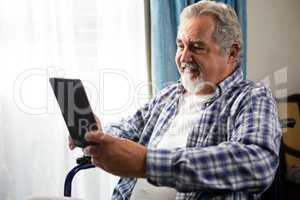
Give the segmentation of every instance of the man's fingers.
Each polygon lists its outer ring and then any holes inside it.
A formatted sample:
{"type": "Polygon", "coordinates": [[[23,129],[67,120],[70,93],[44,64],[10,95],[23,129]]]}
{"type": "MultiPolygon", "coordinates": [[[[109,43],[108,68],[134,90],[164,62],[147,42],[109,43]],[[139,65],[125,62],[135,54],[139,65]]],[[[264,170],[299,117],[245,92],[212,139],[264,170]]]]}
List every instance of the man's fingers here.
{"type": "Polygon", "coordinates": [[[70,143],[69,142],[69,146],[70,150],[72,150],[76,148],[76,146],[74,144],[70,143]]]}
{"type": "Polygon", "coordinates": [[[98,130],[102,132],[102,128],[100,120],[95,114],[94,117],[96,121],[98,130]]]}
{"type": "Polygon", "coordinates": [[[83,149],[84,154],[88,156],[97,157],[98,157],[102,154],[101,153],[99,149],[99,146],[97,145],[90,145],[92,146],[88,146],[83,149]]]}
{"type": "Polygon", "coordinates": [[[69,143],[69,147],[71,151],[72,150],[76,148],[76,146],[73,139],[72,139],[70,135],[69,135],[68,139],[69,143]]]}
{"type": "Polygon", "coordinates": [[[98,125],[99,124],[101,123],[99,118],[94,114],[94,117],[98,125]]]}
{"type": "Polygon", "coordinates": [[[97,167],[98,167],[106,171],[107,171],[106,167],[105,166],[99,158],[93,157],[92,156],[91,163],[97,167]]]}
{"type": "Polygon", "coordinates": [[[97,143],[101,143],[102,139],[104,135],[102,132],[98,131],[93,131],[86,133],[85,138],[86,141],[97,143]]]}
{"type": "Polygon", "coordinates": [[[98,167],[102,168],[103,170],[104,166],[102,162],[101,153],[101,149],[100,151],[99,145],[94,145],[92,146],[88,146],[83,149],[84,154],[87,156],[91,156],[91,163],[98,167]]]}

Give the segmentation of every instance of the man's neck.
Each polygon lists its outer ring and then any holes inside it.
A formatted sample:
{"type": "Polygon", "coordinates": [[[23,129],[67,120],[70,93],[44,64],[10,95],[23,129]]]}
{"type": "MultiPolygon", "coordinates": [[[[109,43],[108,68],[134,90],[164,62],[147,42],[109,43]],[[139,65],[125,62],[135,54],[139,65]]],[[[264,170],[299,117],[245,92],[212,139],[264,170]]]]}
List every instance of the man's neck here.
{"type": "Polygon", "coordinates": [[[208,85],[205,86],[199,91],[195,93],[191,93],[185,90],[184,95],[188,96],[192,95],[199,96],[212,95],[214,93],[215,89],[216,88],[208,85]]]}

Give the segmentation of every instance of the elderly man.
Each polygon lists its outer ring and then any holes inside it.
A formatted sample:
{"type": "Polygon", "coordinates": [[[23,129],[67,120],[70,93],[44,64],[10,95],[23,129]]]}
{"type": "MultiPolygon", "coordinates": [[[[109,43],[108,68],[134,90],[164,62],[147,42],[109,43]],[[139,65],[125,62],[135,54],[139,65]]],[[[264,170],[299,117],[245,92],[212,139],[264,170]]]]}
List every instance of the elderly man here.
{"type": "MultiPolygon", "coordinates": [[[[181,76],[181,81],[164,89],[131,117],[98,131],[88,133],[85,138],[100,145],[85,147],[84,152],[92,157],[92,162],[97,166],[111,173],[122,177],[113,193],[113,199],[154,200],[209,199],[259,199],[261,193],[272,183],[278,163],[278,155],[281,135],[281,131],[276,109],[276,104],[269,90],[262,85],[243,79],[242,70],[238,65],[242,46],[242,39],[240,27],[235,13],[228,5],[207,1],[202,1],[183,9],[178,30],[177,43],[176,63],[181,76]]],[[[75,148],[71,141],[70,148],[75,148]]]]}

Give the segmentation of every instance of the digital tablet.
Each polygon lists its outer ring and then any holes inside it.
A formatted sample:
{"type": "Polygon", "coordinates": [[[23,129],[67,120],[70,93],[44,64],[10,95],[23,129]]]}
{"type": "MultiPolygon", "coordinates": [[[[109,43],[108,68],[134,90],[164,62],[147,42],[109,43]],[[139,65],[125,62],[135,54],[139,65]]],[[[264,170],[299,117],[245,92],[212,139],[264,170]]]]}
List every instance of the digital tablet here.
{"type": "Polygon", "coordinates": [[[97,125],[85,91],[83,86],[81,80],[77,79],[54,78],[50,78],[49,80],[55,95],[56,99],[58,103],[68,130],[71,137],[74,141],[75,145],[82,148],[86,147],[86,146],[95,144],[96,143],[88,142],[83,138],[87,132],[97,130],[97,125]]]}

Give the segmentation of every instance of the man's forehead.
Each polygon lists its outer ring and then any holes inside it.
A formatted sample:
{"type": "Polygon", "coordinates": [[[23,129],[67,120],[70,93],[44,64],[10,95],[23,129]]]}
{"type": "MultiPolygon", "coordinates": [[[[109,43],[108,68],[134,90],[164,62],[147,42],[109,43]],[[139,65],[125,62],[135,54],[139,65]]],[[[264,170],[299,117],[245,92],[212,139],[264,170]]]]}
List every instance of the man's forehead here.
{"type": "Polygon", "coordinates": [[[197,42],[201,42],[205,40],[209,40],[211,39],[211,35],[207,30],[205,31],[190,31],[192,32],[186,31],[179,31],[177,35],[177,41],[182,41],[197,42]]]}
{"type": "Polygon", "coordinates": [[[189,42],[190,43],[205,43],[202,39],[198,38],[193,39],[195,38],[188,38],[184,39],[180,38],[177,37],[176,41],[177,43],[181,43],[185,41],[189,42]]]}
{"type": "Polygon", "coordinates": [[[184,31],[179,31],[177,35],[177,39],[185,40],[186,39],[194,41],[197,40],[201,40],[201,39],[205,33],[198,31],[200,32],[196,31],[198,32],[192,31],[194,32],[184,31]]]}
{"type": "Polygon", "coordinates": [[[177,37],[178,39],[185,40],[195,41],[200,40],[206,40],[210,39],[213,33],[214,29],[214,23],[207,18],[195,17],[197,18],[192,18],[179,26],[177,37]]]}

